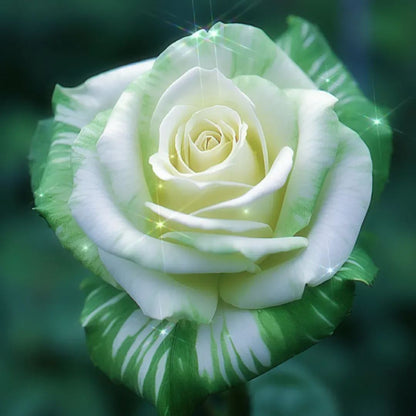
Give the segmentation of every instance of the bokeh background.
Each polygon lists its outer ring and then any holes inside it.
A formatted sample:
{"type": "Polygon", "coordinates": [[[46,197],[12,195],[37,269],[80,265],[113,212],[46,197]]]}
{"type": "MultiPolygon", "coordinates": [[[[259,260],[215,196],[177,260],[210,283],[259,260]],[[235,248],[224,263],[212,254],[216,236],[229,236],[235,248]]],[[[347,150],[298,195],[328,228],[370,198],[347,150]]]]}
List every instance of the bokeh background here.
{"type": "Polygon", "coordinates": [[[92,75],[113,67],[156,55],[195,25],[206,26],[213,20],[236,21],[260,26],[273,38],[285,29],[285,16],[295,14],[318,24],[334,49],[357,79],[365,94],[391,110],[390,118],[394,131],[394,149],[390,180],[381,199],[368,215],[365,226],[365,236],[369,250],[380,271],[374,288],[358,287],[353,313],[331,337],[251,384],[253,414],[257,416],[279,415],[286,416],[403,416],[416,414],[414,390],[416,386],[416,194],[415,190],[416,112],[416,2],[412,0],[290,0],[239,0],[195,0],[193,10],[191,0],[2,0],[0,4],[0,130],[1,134],[0,167],[1,198],[0,213],[0,415],[15,416],[113,416],[154,415],[154,409],[122,387],[114,385],[90,363],[79,318],[84,299],[78,285],[88,272],[63,250],[47,225],[34,211],[28,176],[27,157],[30,141],[38,119],[51,116],[50,99],[55,83],[73,87],[92,75]]]}

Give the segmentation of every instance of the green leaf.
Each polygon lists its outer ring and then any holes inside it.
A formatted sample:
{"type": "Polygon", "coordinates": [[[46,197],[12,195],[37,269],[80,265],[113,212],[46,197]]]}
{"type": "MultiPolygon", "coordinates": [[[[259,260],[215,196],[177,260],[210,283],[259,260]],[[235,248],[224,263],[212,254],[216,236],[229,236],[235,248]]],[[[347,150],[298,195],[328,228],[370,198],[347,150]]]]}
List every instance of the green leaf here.
{"type": "Polygon", "coordinates": [[[391,141],[392,133],[387,120],[387,114],[364,96],[351,75],[332,51],[327,42],[317,27],[298,17],[292,17],[288,18],[289,28],[278,40],[278,44],[315,83],[318,88],[329,92],[337,97],[339,101],[335,107],[336,112],[343,123],[358,133],[370,150],[373,164],[373,199],[379,196],[388,177],[392,145],[391,141]]]}
{"type": "Polygon", "coordinates": [[[242,310],[221,303],[212,322],[208,324],[198,324],[184,320],[175,322],[154,320],[146,317],[128,295],[95,278],[85,280],[84,286],[87,296],[81,320],[86,332],[89,350],[94,363],[114,380],[122,382],[155,405],[162,416],[185,416],[191,414],[195,406],[209,394],[220,391],[255,377],[309,347],[330,334],[350,311],[355,286],[350,279],[368,281],[367,262],[362,265],[358,262],[368,258],[354,252],[341,272],[320,286],[307,288],[302,299],[285,305],[259,310],[242,310]]]}

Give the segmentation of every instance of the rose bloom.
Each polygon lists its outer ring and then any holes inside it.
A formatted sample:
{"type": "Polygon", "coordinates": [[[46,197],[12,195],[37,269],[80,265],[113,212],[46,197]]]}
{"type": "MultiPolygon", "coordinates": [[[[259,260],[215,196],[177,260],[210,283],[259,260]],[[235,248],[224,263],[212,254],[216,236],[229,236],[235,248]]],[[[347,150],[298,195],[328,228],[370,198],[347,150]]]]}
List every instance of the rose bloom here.
{"type": "Polygon", "coordinates": [[[373,192],[377,197],[388,175],[391,131],[376,107],[365,98],[315,27],[298,18],[291,18],[289,29],[276,44],[259,29],[246,25],[217,23],[209,31],[201,30],[172,44],[156,59],[139,62],[95,76],[77,88],[56,87],[53,97],[54,118],[40,123],[33,142],[31,171],[37,209],[48,221],[65,247],[69,248],[98,278],[87,279],[83,285],[88,294],[82,316],[92,360],[104,371],[156,404],[162,416],[187,416],[206,395],[253,378],[331,334],[351,308],[355,280],[371,283],[376,269],[363,250],[354,247],[373,192]]]}
{"type": "Polygon", "coordinates": [[[37,208],[54,227],[59,238],[92,271],[130,296],[147,316],[157,319],[186,319],[202,323],[210,323],[220,303],[243,309],[267,308],[300,299],[306,285],[315,286],[331,278],[348,258],[354,246],[371,198],[372,184],[372,163],[368,149],[357,133],[340,122],[334,109],[338,98],[319,89],[299,67],[258,28],[234,24],[217,24],[209,31],[202,30],[171,45],[157,59],[144,61],[98,75],[76,88],[57,87],[54,94],[55,119],[40,126],[41,130],[52,129],[44,144],[49,157],[36,190],[37,208]]]}

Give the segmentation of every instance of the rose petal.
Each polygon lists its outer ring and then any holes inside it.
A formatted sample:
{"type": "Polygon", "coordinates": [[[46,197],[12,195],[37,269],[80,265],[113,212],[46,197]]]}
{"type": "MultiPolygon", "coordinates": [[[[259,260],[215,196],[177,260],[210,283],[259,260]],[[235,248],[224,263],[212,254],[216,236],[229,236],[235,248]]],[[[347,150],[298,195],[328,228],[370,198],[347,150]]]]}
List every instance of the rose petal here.
{"type": "Polygon", "coordinates": [[[185,213],[190,213],[199,209],[206,207],[207,203],[214,204],[244,195],[253,186],[241,183],[221,181],[205,182],[199,182],[189,178],[178,176],[169,161],[157,154],[151,158],[151,163],[155,173],[161,180],[156,189],[153,201],[168,208],[185,213]]]}
{"type": "Polygon", "coordinates": [[[192,247],[204,252],[219,254],[231,254],[238,253],[255,262],[267,255],[290,251],[305,248],[309,241],[303,237],[262,238],[255,238],[240,236],[234,236],[215,234],[209,234],[198,232],[182,232],[173,231],[161,235],[164,240],[181,243],[187,246],[192,247]]]}
{"type": "Polygon", "coordinates": [[[219,203],[196,211],[191,214],[210,218],[237,219],[242,219],[247,218],[253,221],[264,222],[270,225],[273,224],[277,216],[278,210],[276,206],[276,202],[279,196],[277,191],[284,186],[292,167],[293,159],[293,150],[288,147],[284,147],[279,153],[266,177],[255,186],[242,196],[219,203]]]}
{"type": "Polygon", "coordinates": [[[258,76],[240,76],[233,79],[233,81],[242,92],[247,95],[254,105],[256,115],[262,127],[266,141],[268,150],[270,164],[272,164],[281,149],[286,145],[296,150],[297,140],[297,109],[294,102],[286,95],[285,90],[281,90],[273,83],[258,76]]]}
{"type": "Polygon", "coordinates": [[[158,153],[168,156],[174,153],[174,147],[175,137],[180,126],[185,124],[188,119],[193,116],[191,115],[197,111],[198,111],[198,107],[189,105],[177,105],[172,107],[168,113],[161,122],[159,129],[159,146],[158,153]]]}
{"type": "Polygon", "coordinates": [[[271,237],[273,233],[269,225],[263,223],[245,220],[238,220],[228,219],[224,220],[220,219],[199,217],[168,209],[168,208],[147,201],[146,205],[151,211],[161,217],[165,220],[165,228],[169,230],[169,229],[185,231],[196,230],[202,230],[206,232],[224,232],[246,236],[261,237],[271,237]]]}
{"type": "MultiPolygon", "coordinates": [[[[137,98],[133,87],[125,90],[112,111],[104,131],[97,144],[97,150],[101,165],[111,184],[112,193],[117,203],[139,229],[145,231],[150,227],[146,217],[144,202],[151,199],[147,183],[144,176],[140,145],[140,140],[147,140],[141,133],[136,118],[142,104],[137,98]]],[[[142,82],[142,79],[137,79],[134,84],[142,82]]],[[[155,183],[149,185],[156,186],[155,183]]]]}
{"type": "Polygon", "coordinates": [[[84,83],[74,88],[68,88],[57,85],[54,92],[53,103],[55,114],[55,120],[80,128],[92,121],[96,114],[112,107],[128,85],[141,74],[151,69],[155,60],[149,59],[140,62],[120,67],[113,70],[102,73],[89,79],[84,83]]]}
{"type": "Polygon", "coordinates": [[[220,296],[227,302],[241,308],[263,308],[292,301],[301,298],[305,284],[317,285],[332,277],[347,259],[354,246],[363,220],[368,208],[371,196],[372,177],[371,173],[372,167],[369,151],[358,135],[340,123],[339,130],[340,142],[335,162],[326,179],[315,210],[316,213],[310,224],[310,231],[307,236],[309,244],[303,253],[275,266],[271,260],[268,268],[253,276],[241,276],[237,279],[223,277],[220,282],[220,296]]]}
{"type": "Polygon", "coordinates": [[[298,143],[292,171],[288,183],[276,229],[276,236],[292,236],[305,227],[310,221],[322,185],[329,170],[335,160],[339,139],[338,129],[340,124],[332,106],[338,101],[334,96],[322,91],[307,90],[286,90],[287,95],[296,102],[298,113],[298,143]]]}
{"type": "Polygon", "coordinates": [[[204,277],[192,275],[170,275],[157,271],[147,269],[138,264],[111,254],[103,250],[99,250],[100,257],[106,267],[115,279],[140,307],[145,315],[158,320],[169,319],[174,320],[187,319],[201,323],[209,323],[214,315],[217,307],[218,297],[218,278],[214,276],[204,277]]]}

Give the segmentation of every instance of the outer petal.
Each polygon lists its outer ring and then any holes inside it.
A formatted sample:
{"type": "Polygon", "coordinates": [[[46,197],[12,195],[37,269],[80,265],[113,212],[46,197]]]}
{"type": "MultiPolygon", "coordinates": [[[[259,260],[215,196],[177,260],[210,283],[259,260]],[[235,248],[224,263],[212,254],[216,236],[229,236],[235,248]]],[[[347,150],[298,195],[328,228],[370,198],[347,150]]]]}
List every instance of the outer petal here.
{"type": "Polygon", "coordinates": [[[240,24],[229,24],[217,23],[208,32],[201,30],[193,35],[179,40],[165,50],[158,58],[152,71],[153,85],[160,85],[162,91],[185,72],[194,67],[201,67],[207,69],[217,69],[228,78],[232,78],[242,75],[257,75],[270,80],[278,86],[284,88],[316,88],[313,83],[285,53],[271,41],[263,31],[257,28],[240,24]]]}
{"type": "Polygon", "coordinates": [[[262,308],[299,299],[302,295],[305,284],[316,285],[332,277],[347,259],[354,246],[363,220],[367,211],[371,196],[371,159],[367,148],[356,133],[340,124],[340,143],[335,163],[325,182],[315,210],[316,214],[310,224],[310,230],[307,234],[309,244],[303,253],[279,264],[279,258],[268,258],[261,266],[267,268],[255,276],[242,276],[237,280],[224,276],[220,283],[220,296],[227,302],[242,308],[262,308]]]}
{"type": "Polygon", "coordinates": [[[35,199],[38,211],[48,220],[64,247],[71,249],[75,257],[81,261],[84,265],[110,283],[116,284],[100,261],[96,247],[86,235],[73,218],[68,205],[68,201],[72,188],[72,146],[76,138],[89,143],[95,144],[95,137],[99,137],[108,117],[108,113],[100,113],[95,120],[82,130],[78,135],[70,130],[69,126],[59,123],[55,123],[55,132],[53,144],[49,152],[48,161],[39,187],[35,192],[35,199]]]}
{"type": "Polygon", "coordinates": [[[76,127],[80,129],[87,124],[100,112],[113,107],[123,91],[130,83],[140,75],[151,69],[155,60],[149,59],[108,71],[93,77],[89,79],[78,87],[68,88],[57,85],[54,92],[53,103],[55,114],[55,120],[76,127]]]}
{"type": "Polygon", "coordinates": [[[332,51],[326,40],[317,27],[298,17],[289,17],[289,29],[278,39],[278,44],[315,83],[320,88],[328,91],[339,99],[335,109],[341,121],[350,128],[357,132],[369,149],[373,163],[374,188],[373,197],[377,197],[380,193],[388,176],[392,146],[391,140],[392,132],[387,121],[386,112],[379,108],[364,96],[353,78],[341,62],[332,51]]]}
{"type": "Polygon", "coordinates": [[[307,257],[312,266],[306,276],[308,285],[315,286],[325,281],[339,270],[352,252],[362,224],[370,203],[372,191],[372,161],[368,148],[354,131],[341,124],[340,133],[342,139],[335,164],[339,164],[339,167],[334,169],[325,184],[323,196],[318,202],[317,210],[318,216],[311,225],[309,236],[314,242],[312,249],[308,252],[307,257]],[[327,273],[322,273],[323,269],[327,273]]]}
{"type": "Polygon", "coordinates": [[[277,307],[251,311],[234,308],[228,305],[220,304],[211,324],[199,324],[185,320],[174,322],[148,319],[129,297],[99,280],[84,281],[84,287],[88,294],[82,316],[82,322],[86,332],[88,345],[94,363],[112,378],[121,381],[139,394],[155,404],[159,412],[165,416],[191,416],[195,406],[209,394],[217,392],[253,378],[309,347],[324,337],[330,335],[349,311],[353,297],[353,283],[345,280],[366,274],[361,266],[361,257],[353,257],[341,276],[335,276],[330,282],[315,288],[308,288],[301,300],[277,307]]]}
{"type": "Polygon", "coordinates": [[[210,323],[217,307],[218,295],[218,277],[213,276],[205,277],[190,275],[169,275],[165,273],[145,268],[136,263],[108,253],[103,250],[99,250],[100,257],[104,264],[111,274],[120,285],[140,307],[145,315],[154,319],[162,320],[167,318],[172,320],[187,319],[201,323],[210,323]]]}
{"type": "Polygon", "coordinates": [[[53,126],[54,124],[53,119],[46,119],[39,122],[32,141],[29,158],[30,166],[31,185],[33,192],[37,190],[44,171],[49,150],[53,136],[53,126]]]}
{"type": "MultiPolygon", "coordinates": [[[[108,281],[113,281],[99,259],[95,246],[80,228],[72,216],[67,203],[73,188],[73,174],[71,164],[72,145],[80,132],[80,128],[91,122],[98,113],[112,107],[128,84],[151,66],[151,60],[140,63],[126,66],[104,73],[92,78],[79,87],[69,88],[56,87],[53,98],[55,117],[48,155],[41,178],[37,178],[38,186],[34,189],[36,206],[39,211],[47,220],[56,233],[64,247],[69,248],[84,265],[108,281]],[[95,100],[94,96],[102,99],[102,101],[95,100]]],[[[96,120],[85,133],[89,135],[93,134],[99,137],[105,124],[106,115],[96,120]]],[[[33,147],[38,146],[40,135],[34,137],[33,147]]],[[[43,152],[43,158],[47,152],[43,152]]]]}
{"type": "Polygon", "coordinates": [[[298,141],[294,163],[287,186],[276,228],[276,236],[290,236],[294,235],[308,225],[315,207],[316,201],[327,174],[335,159],[339,140],[338,136],[339,122],[333,108],[336,98],[326,92],[313,90],[288,90],[287,93],[297,105],[298,141]]]}

